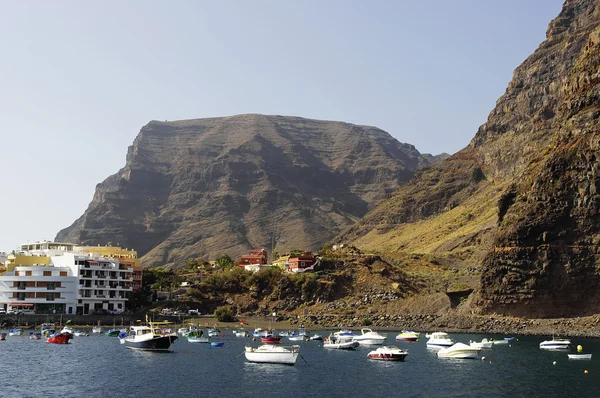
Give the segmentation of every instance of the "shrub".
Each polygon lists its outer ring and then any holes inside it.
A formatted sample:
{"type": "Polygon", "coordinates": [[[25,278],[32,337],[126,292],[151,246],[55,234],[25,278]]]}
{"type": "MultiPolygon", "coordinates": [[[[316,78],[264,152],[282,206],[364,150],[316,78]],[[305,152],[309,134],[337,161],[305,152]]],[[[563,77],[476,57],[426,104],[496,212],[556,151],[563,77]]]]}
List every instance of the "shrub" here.
{"type": "Polygon", "coordinates": [[[367,318],[363,318],[361,321],[361,325],[364,326],[371,326],[372,324],[372,323],[371,319],[367,318]]]}
{"type": "Polygon", "coordinates": [[[231,322],[235,321],[232,308],[229,306],[222,306],[218,308],[214,311],[214,315],[218,321],[223,322],[231,322]]]}

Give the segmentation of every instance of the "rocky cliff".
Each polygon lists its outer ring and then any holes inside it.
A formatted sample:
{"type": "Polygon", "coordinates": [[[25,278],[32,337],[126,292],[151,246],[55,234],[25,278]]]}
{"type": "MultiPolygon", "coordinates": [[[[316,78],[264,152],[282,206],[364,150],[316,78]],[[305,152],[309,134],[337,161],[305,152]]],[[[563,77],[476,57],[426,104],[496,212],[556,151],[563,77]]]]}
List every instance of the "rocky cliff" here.
{"type": "Polygon", "coordinates": [[[125,167],[98,185],[93,199],[85,213],[69,227],[58,233],[56,240],[93,244],[116,243],[139,250],[146,265],[179,264],[192,257],[214,258],[224,252],[235,258],[253,248],[265,248],[283,252],[298,248],[308,250],[319,248],[411,178],[418,167],[429,162],[411,145],[400,143],[387,133],[374,127],[293,117],[252,115],[167,122],[153,121],[143,127],[128,152],[125,167]]]}
{"type": "Polygon", "coordinates": [[[600,311],[600,244],[599,160],[600,134],[597,127],[600,114],[600,0],[570,0],[565,2],[561,13],[549,26],[546,39],[533,54],[516,69],[505,93],[497,102],[486,123],[480,128],[468,147],[438,164],[418,172],[414,180],[400,189],[338,238],[369,250],[426,254],[438,265],[443,258],[457,264],[455,272],[477,276],[478,299],[473,301],[482,311],[524,316],[577,316],[600,311]]]}

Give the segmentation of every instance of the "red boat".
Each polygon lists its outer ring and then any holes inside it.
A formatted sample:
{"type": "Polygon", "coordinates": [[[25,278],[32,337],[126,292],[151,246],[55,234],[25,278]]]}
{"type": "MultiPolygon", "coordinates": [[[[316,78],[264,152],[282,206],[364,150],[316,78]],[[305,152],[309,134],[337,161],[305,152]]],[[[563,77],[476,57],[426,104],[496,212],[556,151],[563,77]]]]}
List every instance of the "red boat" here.
{"type": "Polygon", "coordinates": [[[69,341],[73,336],[73,334],[66,332],[65,332],[49,336],[47,339],[47,343],[62,344],[67,344],[69,341]]]}
{"type": "Polygon", "coordinates": [[[388,347],[384,346],[368,353],[368,358],[376,360],[397,361],[404,361],[404,358],[408,355],[408,351],[399,349],[396,347],[388,347]]]}
{"type": "Polygon", "coordinates": [[[262,336],[261,338],[261,342],[265,344],[276,344],[280,343],[281,337],[276,336],[269,334],[270,335],[262,336]]]}

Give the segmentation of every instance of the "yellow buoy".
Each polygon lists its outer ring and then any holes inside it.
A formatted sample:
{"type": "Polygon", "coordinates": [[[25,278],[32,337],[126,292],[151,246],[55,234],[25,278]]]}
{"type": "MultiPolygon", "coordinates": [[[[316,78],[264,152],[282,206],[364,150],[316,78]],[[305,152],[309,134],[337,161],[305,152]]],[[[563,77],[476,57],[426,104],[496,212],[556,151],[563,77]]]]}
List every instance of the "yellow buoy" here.
{"type": "Polygon", "coordinates": [[[553,361],[553,365],[556,365],[556,361],[553,361]]]}
{"type": "Polygon", "coordinates": [[[587,369],[585,371],[584,369],[584,374],[588,374],[589,373],[587,369]]]}
{"type": "Polygon", "coordinates": [[[580,345],[577,346],[577,351],[580,352],[582,351],[582,346],[580,345]]]}

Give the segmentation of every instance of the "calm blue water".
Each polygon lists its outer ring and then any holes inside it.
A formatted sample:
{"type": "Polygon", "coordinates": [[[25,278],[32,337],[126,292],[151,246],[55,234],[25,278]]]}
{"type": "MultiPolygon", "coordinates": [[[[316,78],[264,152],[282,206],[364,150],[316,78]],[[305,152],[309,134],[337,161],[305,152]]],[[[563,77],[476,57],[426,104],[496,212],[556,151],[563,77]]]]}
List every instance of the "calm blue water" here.
{"type": "MultiPolygon", "coordinates": [[[[21,337],[7,337],[7,341],[0,341],[1,397],[136,397],[140,396],[195,397],[207,395],[250,397],[385,397],[392,396],[415,397],[600,397],[600,340],[572,339],[574,345],[581,344],[586,352],[595,353],[591,361],[568,361],[566,352],[546,352],[537,348],[543,337],[521,337],[509,346],[498,346],[482,352],[486,360],[460,360],[438,359],[435,350],[425,348],[425,337],[414,343],[394,342],[395,332],[389,332],[386,344],[409,348],[409,355],[404,362],[383,362],[368,360],[366,356],[370,348],[362,347],[355,351],[324,350],[320,341],[301,342],[301,353],[307,363],[300,358],[295,366],[256,364],[247,363],[242,353],[245,344],[259,345],[250,338],[237,338],[229,331],[223,331],[225,347],[213,348],[208,344],[191,344],[181,337],[175,344],[171,353],[151,353],[128,350],[115,338],[101,335],[75,337],[70,345],[56,345],[21,337]]],[[[455,340],[464,342],[493,336],[450,334],[455,340]]]]}

